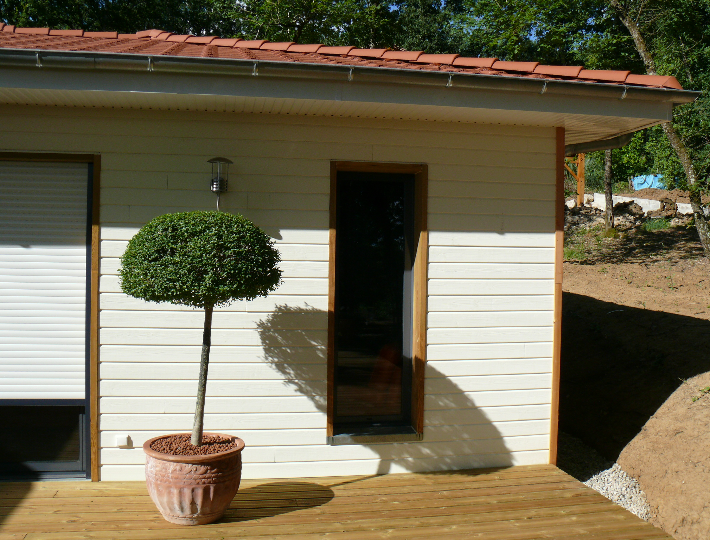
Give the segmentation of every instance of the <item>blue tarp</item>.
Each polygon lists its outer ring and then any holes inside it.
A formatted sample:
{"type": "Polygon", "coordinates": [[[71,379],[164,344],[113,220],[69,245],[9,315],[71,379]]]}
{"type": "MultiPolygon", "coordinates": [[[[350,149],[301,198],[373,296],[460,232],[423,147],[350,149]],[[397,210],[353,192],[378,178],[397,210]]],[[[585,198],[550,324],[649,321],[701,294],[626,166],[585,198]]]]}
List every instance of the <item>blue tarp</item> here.
{"type": "Polygon", "coordinates": [[[663,175],[659,174],[651,174],[653,175],[638,176],[633,178],[633,182],[634,190],[638,190],[646,188],[656,188],[663,189],[664,187],[662,180],[663,175]]]}

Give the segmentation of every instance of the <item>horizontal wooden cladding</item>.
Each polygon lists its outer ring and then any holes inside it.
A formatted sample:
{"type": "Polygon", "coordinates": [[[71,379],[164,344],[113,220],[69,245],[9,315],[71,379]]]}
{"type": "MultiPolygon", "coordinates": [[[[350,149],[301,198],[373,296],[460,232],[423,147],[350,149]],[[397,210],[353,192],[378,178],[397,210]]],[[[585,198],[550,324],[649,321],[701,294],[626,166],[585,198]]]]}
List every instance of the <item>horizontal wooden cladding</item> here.
{"type": "MultiPolygon", "coordinates": [[[[506,198],[484,199],[475,198],[467,199],[468,198],[450,197],[430,197],[430,213],[435,214],[444,214],[475,215],[479,220],[481,216],[493,216],[497,215],[543,217],[549,216],[555,205],[554,200],[511,200],[506,198]]],[[[445,220],[440,217],[442,222],[445,220]]]]}
{"type": "Polygon", "coordinates": [[[491,311],[506,311],[519,310],[540,311],[552,309],[553,294],[540,294],[538,295],[490,295],[450,296],[435,296],[429,298],[430,313],[437,312],[451,312],[472,311],[476,312],[491,311]]]}
{"type": "MultiPolygon", "coordinates": [[[[109,396],[176,397],[195,396],[196,384],[191,380],[175,380],[167,384],[161,384],[160,379],[152,380],[130,380],[102,379],[99,383],[101,396],[109,396]]],[[[228,397],[237,395],[247,397],[271,397],[276,398],[303,395],[303,391],[297,384],[282,380],[209,380],[208,400],[211,396],[222,397],[228,397]]],[[[317,400],[326,395],[326,385],[324,381],[310,381],[308,385],[309,396],[317,400]]]]}
{"type": "MultiPolygon", "coordinates": [[[[304,295],[296,297],[288,295],[271,294],[267,297],[248,301],[237,301],[224,308],[219,308],[219,312],[224,311],[245,311],[267,313],[274,311],[278,306],[303,307],[307,306],[313,309],[320,310],[327,310],[327,297],[320,295],[304,295]]],[[[148,302],[130,297],[118,292],[114,293],[103,292],[101,296],[101,304],[102,310],[114,309],[121,310],[154,310],[156,305],[148,302]]],[[[170,304],[162,304],[159,309],[171,311],[184,311],[186,307],[170,304]]]]}
{"type": "Polygon", "coordinates": [[[527,343],[496,343],[473,344],[428,344],[427,353],[429,360],[455,360],[480,359],[484,360],[495,359],[517,359],[550,357],[552,349],[551,329],[549,330],[550,340],[546,341],[527,343]]]}
{"type": "MultiPolygon", "coordinates": [[[[142,361],[136,362],[121,362],[113,363],[107,362],[102,365],[101,377],[105,379],[116,380],[163,380],[167,386],[167,381],[178,380],[195,380],[199,373],[196,363],[176,363],[168,367],[161,363],[153,364],[142,361]]],[[[219,362],[210,367],[210,382],[234,380],[239,381],[260,381],[271,380],[288,381],[289,378],[277,370],[264,363],[256,363],[250,364],[219,362]]],[[[325,379],[325,360],[314,355],[314,364],[298,363],[298,380],[302,382],[307,381],[320,381],[325,379]]]]}
{"type": "Polygon", "coordinates": [[[504,234],[511,233],[549,233],[554,227],[554,216],[507,215],[502,213],[492,213],[487,215],[464,214],[430,214],[429,219],[429,229],[433,231],[462,232],[473,230],[483,232],[504,234]]]}
{"type": "Polygon", "coordinates": [[[553,261],[554,247],[517,247],[513,248],[505,247],[487,247],[451,246],[431,245],[429,252],[430,263],[452,262],[457,263],[538,263],[548,264],[553,261]]]}
{"type": "MultiPolygon", "coordinates": [[[[327,229],[328,219],[327,211],[314,210],[310,211],[305,210],[297,212],[286,209],[252,209],[231,205],[228,197],[224,197],[219,200],[222,212],[239,213],[265,229],[271,224],[278,223],[280,228],[288,228],[305,227],[315,229],[327,229]]],[[[213,210],[215,206],[215,198],[210,199],[201,198],[204,204],[196,205],[187,201],[181,206],[102,205],[101,209],[102,219],[106,222],[142,225],[153,218],[166,213],[173,213],[200,210],[213,210]]]]}
{"type": "MultiPolygon", "coordinates": [[[[163,328],[193,329],[204,323],[204,313],[198,310],[182,311],[168,311],[156,309],[151,311],[117,310],[107,311],[102,314],[102,328],[163,328]]],[[[293,306],[291,311],[279,314],[278,324],[280,329],[288,329],[305,331],[312,330],[327,330],[327,313],[321,311],[310,309],[306,306],[293,306]]],[[[223,311],[217,310],[218,317],[213,318],[213,329],[253,330],[267,323],[268,314],[256,312],[245,312],[223,311]]]]}
{"type": "MultiPolygon", "coordinates": [[[[221,431],[236,435],[248,442],[250,450],[260,451],[260,447],[320,446],[322,450],[325,441],[323,428],[277,429],[248,429],[244,427],[228,430],[220,426],[221,431]]],[[[544,434],[549,426],[549,418],[540,417],[540,419],[520,421],[500,421],[493,425],[488,420],[479,425],[470,419],[468,423],[475,425],[475,434],[472,427],[462,430],[462,437],[473,437],[481,439],[494,439],[501,436],[514,437],[537,435],[544,434]]],[[[451,428],[461,424],[444,423],[456,419],[452,413],[452,419],[435,417],[431,423],[427,418],[427,442],[441,442],[451,437],[451,428]]],[[[131,432],[131,441],[134,448],[140,449],[143,443],[153,437],[164,434],[185,432],[184,426],[176,430],[164,429],[160,431],[151,431],[135,430],[131,432]]],[[[103,430],[100,442],[102,448],[111,449],[115,462],[120,462],[122,450],[115,447],[116,436],[121,434],[122,430],[103,430]]],[[[458,420],[467,420],[468,417],[459,411],[458,420]]],[[[190,417],[182,420],[189,425],[190,417]]],[[[131,455],[130,463],[137,459],[131,455]]]]}
{"type": "Polygon", "coordinates": [[[466,376],[471,375],[509,375],[539,373],[551,373],[551,362],[549,358],[525,358],[519,359],[473,360],[458,360],[430,361],[427,366],[427,378],[466,376]]]}
{"type": "MultiPolygon", "coordinates": [[[[193,344],[181,345],[177,344],[163,345],[101,345],[102,362],[134,362],[138,361],[152,363],[195,363],[200,356],[201,347],[193,344]]],[[[211,349],[210,364],[217,363],[264,364],[264,347],[261,343],[253,346],[239,345],[226,345],[214,344],[211,349]]],[[[294,346],[270,347],[270,354],[277,355],[282,353],[289,358],[289,363],[296,365],[303,363],[316,363],[325,357],[325,345],[320,342],[299,347],[294,346]]]]}
{"type": "Polygon", "coordinates": [[[443,328],[429,329],[427,335],[429,345],[450,344],[454,345],[467,344],[506,343],[531,343],[547,339],[552,340],[552,326],[533,326],[527,327],[481,328],[443,328]]]}
{"type": "MultiPolygon", "coordinates": [[[[448,394],[433,394],[425,397],[426,410],[460,410],[471,412],[472,406],[478,409],[485,407],[499,408],[506,407],[513,407],[522,412],[520,407],[537,406],[544,406],[548,411],[552,392],[548,389],[506,390],[485,390],[466,392],[458,391],[448,394]]],[[[517,416],[518,420],[525,416],[517,416]]]]}
{"type": "MultiPolygon", "coordinates": [[[[445,471],[470,468],[503,467],[538,464],[543,462],[550,451],[547,449],[515,452],[505,451],[498,453],[494,452],[482,454],[430,457],[411,459],[404,457],[385,459],[378,457],[370,459],[348,460],[348,470],[355,471],[351,474],[370,475],[382,474],[378,471],[386,470],[390,473],[445,471]]],[[[255,463],[245,462],[242,472],[242,479],[285,478],[292,478],[296,470],[305,477],[334,476],[343,472],[343,459],[325,460],[321,459],[316,461],[255,463]]],[[[145,464],[117,465],[102,467],[102,478],[111,481],[145,477],[145,464]]],[[[273,531],[270,526],[262,533],[273,539],[273,531]]],[[[391,516],[386,521],[391,524],[391,516]]]]}
{"type": "MultiPolygon", "coordinates": [[[[275,244],[281,248],[292,245],[305,246],[311,244],[322,245],[322,244],[328,245],[328,230],[319,230],[299,228],[286,228],[266,225],[262,227],[272,238],[275,244]]],[[[140,226],[136,225],[120,224],[103,224],[101,231],[101,236],[103,241],[116,241],[123,242],[124,250],[127,243],[139,230],[140,226]]],[[[108,255],[102,252],[102,257],[111,256],[119,256],[122,252],[117,255],[108,255]]]]}
{"type": "MultiPolygon", "coordinates": [[[[412,445],[328,446],[324,445],[284,447],[280,446],[246,447],[245,454],[249,452],[248,464],[261,463],[293,463],[296,468],[300,463],[336,460],[347,461],[370,460],[374,458],[388,460],[412,460],[425,459],[436,455],[440,458],[518,452],[546,450],[548,446],[548,434],[543,435],[511,436],[504,445],[499,438],[485,439],[487,438],[451,441],[435,441],[412,445]]],[[[126,450],[104,448],[101,451],[103,464],[142,464],[146,461],[142,449],[126,450]]]]}
{"type": "Polygon", "coordinates": [[[429,232],[430,247],[436,246],[443,247],[492,248],[496,249],[515,248],[555,248],[555,233],[513,232],[497,232],[465,231],[459,232],[442,230],[429,232]]]}
{"type": "Polygon", "coordinates": [[[517,127],[480,124],[455,124],[356,119],[323,119],[291,116],[286,124],[278,116],[268,117],[261,115],[227,115],[228,121],[209,113],[185,113],[202,120],[198,122],[185,122],[173,113],[156,114],[150,111],[140,111],[140,115],[130,110],[122,117],[105,113],[109,111],[90,112],[74,109],[70,126],[66,121],[66,113],[58,109],[58,114],[45,115],[29,114],[8,114],[4,128],[6,132],[19,136],[27,133],[27,123],[35,119],[36,133],[46,136],[71,136],[86,142],[85,146],[96,142],[96,117],[111,122],[113,130],[103,135],[116,151],[122,152],[126,149],[137,149],[145,152],[150,143],[161,137],[155,133],[156,122],[163,126],[166,132],[171,133],[175,147],[184,148],[187,153],[196,153],[199,147],[190,144],[197,140],[209,147],[226,140],[231,141],[233,150],[243,155],[263,145],[298,147],[296,141],[308,141],[327,148],[335,143],[329,131],[340,129],[347,123],[350,144],[357,145],[403,146],[426,149],[427,140],[432,136],[440,146],[454,150],[476,149],[486,151],[500,151],[502,147],[510,152],[554,154],[554,135],[546,137],[550,130],[521,126],[517,127]]]}
{"type": "Polygon", "coordinates": [[[460,312],[433,312],[428,314],[428,329],[445,328],[484,328],[507,327],[543,326],[551,326],[553,322],[553,314],[549,311],[500,311],[496,312],[488,311],[476,312],[464,311],[460,312]]]}
{"type": "MultiPolygon", "coordinates": [[[[328,249],[327,244],[307,244],[294,243],[290,244],[276,244],[283,261],[308,261],[313,262],[324,261],[328,262],[328,249]]],[[[104,240],[101,244],[103,258],[117,258],[123,255],[127,245],[128,241],[104,240]]]]}
{"type": "Polygon", "coordinates": [[[448,394],[459,392],[505,390],[551,389],[551,372],[542,374],[524,374],[504,375],[470,376],[428,379],[425,384],[426,394],[448,394]]]}
{"type": "Polygon", "coordinates": [[[512,183],[510,177],[510,169],[498,169],[496,175],[487,175],[479,173],[472,177],[458,180],[440,180],[431,182],[429,195],[434,199],[448,200],[452,198],[458,198],[470,203],[474,200],[484,200],[489,201],[493,204],[500,204],[504,201],[531,201],[535,202],[556,200],[554,186],[542,181],[548,179],[548,175],[543,171],[538,171],[536,175],[540,178],[540,182],[533,182],[534,177],[527,183],[512,183]]]}

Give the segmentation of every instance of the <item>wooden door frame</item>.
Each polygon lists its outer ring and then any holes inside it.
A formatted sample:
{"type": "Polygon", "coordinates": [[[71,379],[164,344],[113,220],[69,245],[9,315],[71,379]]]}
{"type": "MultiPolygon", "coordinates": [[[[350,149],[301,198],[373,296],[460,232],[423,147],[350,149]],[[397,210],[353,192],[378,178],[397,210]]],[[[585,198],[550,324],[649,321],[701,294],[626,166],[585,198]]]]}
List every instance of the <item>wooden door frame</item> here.
{"type": "Polygon", "coordinates": [[[15,152],[0,152],[0,161],[85,163],[93,165],[93,175],[90,187],[91,207],[91,254],[89,282],[90,286],[89,313],[89,394],[88,398],[90,423],[89,430],[89,469],[91,481],[100,481],[99,406],[99,296],[100,228],[99,214],[100,210],[100,184],[101,156],[96,154],[43,153],[15,152]]]}
{"type": "Polygon", "coordinates": [[[327,376],[327,437],[334,436],[334,418],[335,408],[334,397],[335,375],[335,280],[336,258],[336,212],[337,178],[338,172],[357,172],[403,174],[412,174],[415,179],[415,231],[416,253],[413,269],[412,323],[412,390],[411,419],[412,427],[418,435],[422,435],[424,428],[424,390],[426,359],[427,303],[428,239],[427,211],[428,189],[428,168],[426,164],[390,163],[343,161],[330,161],[329,268],[328,307],[327,376]]]}

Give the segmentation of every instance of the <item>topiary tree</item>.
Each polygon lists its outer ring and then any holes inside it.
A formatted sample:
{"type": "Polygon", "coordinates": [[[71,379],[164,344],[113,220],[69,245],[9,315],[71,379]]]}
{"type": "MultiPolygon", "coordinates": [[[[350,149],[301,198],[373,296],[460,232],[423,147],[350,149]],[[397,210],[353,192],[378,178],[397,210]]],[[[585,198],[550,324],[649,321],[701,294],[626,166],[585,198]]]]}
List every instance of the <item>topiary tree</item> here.
{"type": "Polygon", "coordinates": [[[213,211],[196,211],[162,215],[150,221],[131,239],[121,260],[120,281],[123,292],[131,296],[154,302],[167,302],[204,309],[205,317],[197,398],[191,443],[199,447],[202,443],[205,395],[211,340],[212,313],[214,307],[228,305],[235,300],[252,300],[257,297],[266,296],[280,285],[281,271],[277,266],[281,258],[271,239],[259,228],[243,216],[213,211]]]}

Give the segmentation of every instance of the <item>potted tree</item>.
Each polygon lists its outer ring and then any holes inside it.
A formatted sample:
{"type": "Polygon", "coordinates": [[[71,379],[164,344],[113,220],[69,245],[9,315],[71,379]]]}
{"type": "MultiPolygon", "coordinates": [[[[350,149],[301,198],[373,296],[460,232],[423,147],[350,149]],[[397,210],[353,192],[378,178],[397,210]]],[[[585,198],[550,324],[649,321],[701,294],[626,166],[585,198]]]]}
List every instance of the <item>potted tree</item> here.
{"type": "Polygon", "coordinates": [[[215,307],[228,305],[235,300],[249,300],[266,295],[278,287],[282,275],[278,265],[280,257],[270,238],[254,224],[243,216],[211,211],[196,211],[162,215],[150,221],[131,239],[121,260],[120,278],[122,291],[131,296],[154,302],[166,302],[203,309],[205,316],[196,405],[192,432],[157,437],[145,442],[147,484],[150,495],[165,519],[173,523],[193,525],[212,522],[222,516],[238,489],[241,477],[241,452],[245,442],[233,436],[203,432],[204,407],[211,340],[212,315],[215,307]]]}

